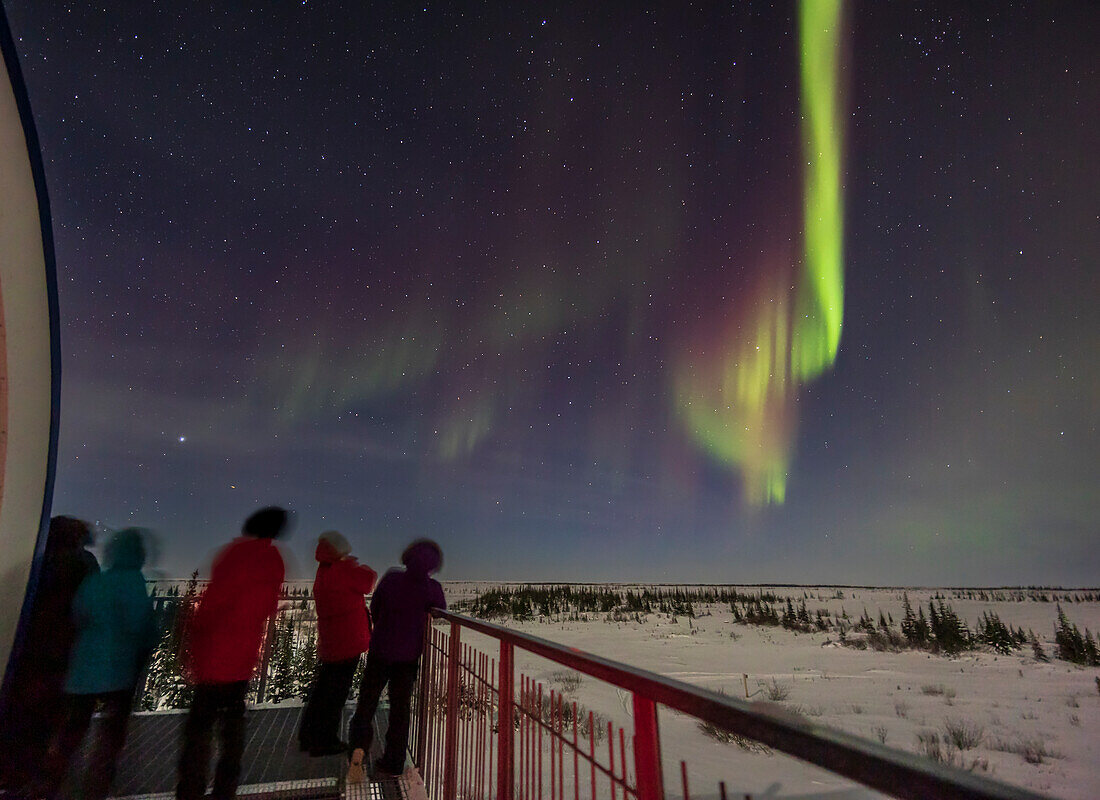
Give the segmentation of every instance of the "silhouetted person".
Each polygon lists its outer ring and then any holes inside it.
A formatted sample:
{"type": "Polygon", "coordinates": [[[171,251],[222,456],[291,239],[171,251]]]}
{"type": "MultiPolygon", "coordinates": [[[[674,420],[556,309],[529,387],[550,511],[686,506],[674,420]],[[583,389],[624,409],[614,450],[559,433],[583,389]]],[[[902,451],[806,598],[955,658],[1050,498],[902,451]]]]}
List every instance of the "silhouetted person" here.
{"type": "Polygon", "coordinates": [[[400,775],[404,769],[409,729],[410,702],[431,608],[446,609],[446,604],[441,585],[429,576],[442,566],[442,552],[435,542],[423,539],[415,541],[406,548],[401,559],[406,569],[395,568],[388,571],[375,590],[371,604],[374,629],[359,692],[358,705],[350,725],[349,740],[351,751],[348,782],[363,780],[362,762],[373,740],[372,722],[381,692],[387,685],[390,705],[384,752],[375,765],[375,773],[400,775]]]}
{"type": "Polygon", "coordinates": [[[84,578],[100,571],[95,557],[85,548],[93,541],[87,522],[67,516],[56,516],[51,519],[37,587],[20,658],[13,666],[13,674],[3,722],[4,739],[1,745],[4,785],[34,794],[40,793],[48,774],[44,761],[48,747],[58,731],[66,711],[63,687],[76,631],[71,614],[74,597],[84,578]]]}
{"type": "Polygon", "coordinates": [[[67,714],[47,757],[54,786],[60,785],[87,732],[97,703],[101,703],[103,711],[82,783],[82,797],[86,800],[101,800],[107,796],[125,740],[136,684],[157,641],[153,607],[141,570],[146,558],[145,531],[131,527],[115,533],[108,543],[105,554],[106,570],[89,576],[82,582],[73,600],[72,615],[77,631],[64,688],[68,706],[67,714]]]}
{"type": "Polygon", "coordinates": [[[284,578],[284,562],[273,542],[288,528],[289,514],[283,508],[267,507],[252,514],[243,525],[242,536],[230,543],[214,560],[210,580],[198,604],[188,632],[185,657],[196,690],[184,727],[176,795],[181,800],[200,800],[206,792],[213,729],[219,728],[220,752],[213,783],[213,800],[229,800],[236,795],[245,737],[245,701],[249,682],[257,666],[266,622],[277,611],[279,594],[284,578]]]}
{"type": "Polygon", "coordinates": [[[367,650],[370,640],[370,623],[364,598],[375,587],[376,572],[350,555],[350,546],[345,537],[335,530],[320,535],[315,555],[319,563],[313,589],[317,617],[318,651],[319,661],[316,677],[303,713],[299,734],[299,748],[313,756],[330,755],[347,751],[347,744],[339,739],[339,729],[343,710],[361,654],[367,650]]]}

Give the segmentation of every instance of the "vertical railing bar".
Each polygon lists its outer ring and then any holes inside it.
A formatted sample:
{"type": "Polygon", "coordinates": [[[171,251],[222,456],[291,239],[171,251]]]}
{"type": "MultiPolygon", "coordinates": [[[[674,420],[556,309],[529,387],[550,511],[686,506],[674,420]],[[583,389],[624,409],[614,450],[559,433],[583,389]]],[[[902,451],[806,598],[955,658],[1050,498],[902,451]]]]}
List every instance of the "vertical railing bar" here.
{"type": "Polygon", "coordinates": [[[447,716],[445,722],[445,738],[443,764],[443,800],[456,800],[457,793],[456,754],[458,731],[458,687],[461,652],[460,627],[457,621],[451,621],[447,678],[447,716]]]}
{"type": "Polygon", "coordinates": [[[594,713],[589,711],[589,742],[591,775],[591,792],[592,800],[596,800],[597,793],[596,790],[596,767],[595,742],[594,713]]]}
{"type": "MultiPolygon", "coordinates": [[[[459,646],[458,679],[454,687],[453,700],[455,711],[455,744],[453,750],[453,762],[452,766],[454,774],[455,798],[457,798],[461,788],[462,766],[462,757],[463,751],[462,744],[464,729],[461,710],[462,702],[463,670],[462,651],[465,645],[461,642],[459,646]]],[[[448,704],[452,703],[452,694],[450,681],[448,687],[448,704]]]]}
{"type": "Polygon", "coordinates": [[[538,690],[536,716],[537,724],[537,741],[536,745],[537,759],[537,800],[543,800],[543,757],[542,753],[543,727],[542,723],[543,719],[543,685],[539,681],[538,690]]]}
{"type": "Polygon", "coordinates": [[[558,777],[558,796],[561,800],[565,800],[564,795],[564,737],[563,694],[559,692],[558,699],[558,766],[559,770],[558,777]]]}
{"type": "Polygon", "coordinates": [[[555,708],[556,694],[554,689],[550,689],[550,727],[551,731],[550,750],[550,800],[557,800],[555,792],[555,768],[556,764],[554,746],[554,735],[556,734],[555,719],[555,708]]]}
{"type": "MultiPolygon", "coordinates": [[[[492,721],[491,714],[493,706],[493,687],[497,686],[497,666],[496,659],[490,659],[490,687],[488,693],[488,706],[487,704],[488,726],[487,734],[489,737],[489,758],[486,775],[486,784],[493,774],[494,761],[499,762],[499,748],[495,747],[496,741],[491,735],[492,731],[492,721]]],[[[498,725],[501,720],[498,714],[498,725]]],[[[499,700],[499,688],[498,690],[498,702],[499,700]]],[[[488,790],[488,784],[485,789],[488,790]]]]}
{"type": "Polygon", "coordinates": [[[439,663],[437,649],[439,645],[438,631],[433,628],[432,635],[431,664],[431,678],[428,702],[428,727],[425,735],[429,743],[426,750],[425,780],[434,797],[438,797],[439,789],[438,783],[434,779],[434,765],[437,760],[435,751],[438,746],[438,738],[435,734],[437,723],[436,719],[438,700],[438,675],[439,663]]]}
{"type": "Polygon", "coordinates": [[[483,793],[483,786],[482,781],[487,755],[485,722],[487,718],[487,693],[486,682],[488,678],[487,657],[483,653],[479,665],[480,680],[477,704],[478,712],[477,739],[478,760],[474,778],[475,794],[476,800],[481,800],[483,793]]]}
{"type": "Polygon", "coordinates": [[[727,790],[726,785],[724,781],[719,781],[719,792],[720,796],[719,800],[727,800],[727,790]]]}
{"type": "Polygon", "coordinates": [[[528,741],[527,745],[528,763],[528,773],[529,795],[530,800],[535,800],[535,725],[534,718],[535,702],[534,695],[536,682],[532,679],[528,680],[528,696],[529,708],[527,716],[528,726],[528,741]]]}
{"type": "Polygon", "coordinates": [[[478,778],[481,765],[484,759],[484,749],[482,745],[483,693],[484,676],[482,668],[482,655],[479,651],[475,651],[476,675],[474,686],[474,692],[472,716],[472,725],[473,757],[471,762],[470,786],[473,797],[479,799],[478,788],[478,778]]]}
{"type": "Polygon", "coordinates": [[[475,687],[475,709],[477,713],[475,726],[474,747],[476,755],[471,779],[474,797],[478,800],[481,798],[481,787],[480,780],[485,758],[485,750],[483,737],[484,731],[483,727],[484,717],[484,682],[488,672],[484,667],[484,654],[479,652],[477,659],[477,681],[475,687]]]}
{"type": "Polygon", "coordinates": [[[622,776],[623,800],[627,800],[628,796],[627,765],[627,760],[625,756],[625,735],[624,730],[621,726],[619,730],[620,756],[620,760],[622,776]]]}
{"type": "Polygon", "coordinates": [[[656,703],[636,691],[633,695],[635,784],[638,800],[664,800],[663,779],[661,769],[660,742],[656,703]]]}
{"type": "Polygon", "coordinates": [[[526,741],[527,779],[529,800],[534,800],[534,726],[533,719],[534,697],[534,680],[529,677],[527,687],[527,711],[525,715],[527,726],[526,741]]]}
{"type": "Polygon", "coordinates": [[[426,699],[427,707],[427,715],[425,735],[425,763],[422,768],[422,772],[427,788],[434,798],[438,796],[437,789],[432,771],[435,759],[434,752],[436,746],[435,727],[436,684],[436,674],[438,665],[436,659],[437,633],[433,626],[429,626],[431,635],[431,644],[427,655],[429,660],[431,678],[426,699]]]}
{"type": "Polygon", "coordinates": [[[446,700],[445,687],[447,672],[449,645],[450,639],[440,631],[440,650],[438,654],[439,666],[437,673],[437,728],[436,735],[437,743],[435,757],[435,774],[437,789],[437,797],[442,797],[442,785],[444,765],[445,739],[444,733],[446,721],[446,700]]]}
{"type": "Polygon", "coordinates": [[[485,778],[487,770],[491,770],[493,753],[491,732],[492,688],[495,682],[495,665],[490,658],[487,653],[484,660],[485,670],[485,676],[489,682],[485,687],[483,693],[482,745],[485,756],[479,771],[479,787],[478,796],[479,800],[483,797],[487,789],[485,778]]]}
{"type": "Polygon", "coordinates": [[[527,731],[524,736],[525,742],[527,767],[527,796],[528,800],[535,798],[535,737],[535,724],[533,724],[533,714],[532,710],[535,706],[535,680],[527,678],[527,709],[524,715],[524,721],[527,725],[527,731]]]}
{"type": "Polygon", "coordinates": [[[483,745],[486,755],[485,760],[482,765],[479,781],[479,800],[487,794],[489,790],[487,779],[492,773],[494,750],[494,741],[492,735],[493,690],[496,682],[495,660],[486,654],[486,674],[488,682],[484,690],[483,745]]]}
{"type": "MultiPolygon", "coordinates": [[[[466,753],[463,758],[465,773],[463,784],[465,788],[465,796],[468,796],[472,786],[470,778],[473,766],[472,759],[474,755],[473,738],[473,724],[474,712],[476,707],[472,706],[467,716],[459,718],[463,720],[465,732],[465,743],[466,753]]],[[[473,681],[476,676],[472,674],[464,677],[469,677],[470,682],[468,692],[464,687],[460,696],[465,698],[470,703],[474,702],[473,694],[475,685],[473,681]]],[[[473,652],[471,648],[468,652],[468,658],[472,668],[473,652]]],[[[465,714],[465,711],[460,711],[460,714],[465,714]]]]}
{"type": "Polygon", "coordinates": [[[444,736],[445,714],[445,685],[447,665],[446,653],[449,646],[449,638],[440,630],[438,640],[440,649],[437,653],[438,666],[436,673],[435,729],[434,738],[436,743],[433,756],[433,770],[436,798],[442,798],[442,755],[445,744],[444,736]]]}
{"type": "Polygon", "coordinates": [[[579,800],[579,761],[578,738],[578,718],[577,705],[576,701],[572,701],[573,723],[573,741],[574,794],[574,800],[579,800]]]}
{"type": "Polygon", "coordinates": [[[424,645],[424,665],[420,677],[418,690],[417,727],[414,762],[423,775],[425,773],[425,760],[427,740],[426,729],[428,696],[430,688],[431,672],[431,641],[434,628],[429,618],[429,624],[425,626],[424,645]]]}
{"type": "Polygon", "coordinates": [[[523,743],[522,739],[523,729],[522,702],[523,690],[522,672],[516,687],[516,696],[513,708],[515,715],[513,725],[514,768],[515,772],[514,778],[518,800],[523,800],[523,743]]]}
{"type": "Polygon", "coordinates": [[[525,800],[529,796],[528,787],[527,740],[528,722],[526,709],[527,709],[528,680],[526,675],[523,675],[520,696],[519,714],[520,726],[519,736],[520,744],[520,784],[522,788],[522,796],[521,800],[525,800]]]}
{"type": "Polygon", "coordinates": [[[681,760],[680,764],[681,768],[681,772],[683,795],[684,800],[690,800],[690,795],[688,781],[688,776],[686,762],[681,760]]]}
{"type": "Polygon", "coordinates": [[[457,718],[458,742],[456,752],[456,798],[460,792],[465,797],[469,791],[466,785],[466,768],[469,745],[467,731],[467,718],[464,713],[465,688],[467,684],[466,665],[468,664],[469,648],[468,644],[463,643],[460,650],[461,654],[459,665],[459,680],[457,686],[457,718]]]}
{"type": "Polygon", "coordinates": [[[538,776],[535,767],[537,759],[535,755],[535,710],[536,706],[535,695],[535,679],[529,677],[527,685],[528,700],[530,707],[527,717],[527,778],[530,789],[529,800],[536,800],[535,791],[536,793],[535,782],[538,776]]]}
{"type": "Polygon", "coordinates": [[[611,800],[616,800],[616,794],[614,768],[614,735],[612,722],[609,720],[607,724],[607,731],[609,746],[609,760],[608,771],[610,783],[610,794],[611,800]]]}
{"type": "Polygon", "coordinates": [[[444,677],[447,673],[444,668],[447,664],[447,648],[450,638],[441,631],[436,631],[436,669],[434,669],[434,680],[436,680],[436,699],[434,699],[434,712],[432,716],[432,736],[436,746],[432,747],[432,775],[437,798],[441,797],[442,791],[443,766],[441,757],[443,752],[443,716],[444,710],[443,685],[444,677]]]}

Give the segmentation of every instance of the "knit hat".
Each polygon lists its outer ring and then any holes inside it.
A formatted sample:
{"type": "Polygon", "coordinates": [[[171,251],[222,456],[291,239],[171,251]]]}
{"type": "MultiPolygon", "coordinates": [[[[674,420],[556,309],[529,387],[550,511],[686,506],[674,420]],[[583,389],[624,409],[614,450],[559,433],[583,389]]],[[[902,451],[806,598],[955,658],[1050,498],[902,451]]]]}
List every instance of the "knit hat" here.
{"type": "Polygon", "coordinates": [[[341,533],[335,530],[330,530],[323,533],[319,536],[319,541],[325,542],[342,558],[347,556],[351,551],[351,545],[341,533]]]}

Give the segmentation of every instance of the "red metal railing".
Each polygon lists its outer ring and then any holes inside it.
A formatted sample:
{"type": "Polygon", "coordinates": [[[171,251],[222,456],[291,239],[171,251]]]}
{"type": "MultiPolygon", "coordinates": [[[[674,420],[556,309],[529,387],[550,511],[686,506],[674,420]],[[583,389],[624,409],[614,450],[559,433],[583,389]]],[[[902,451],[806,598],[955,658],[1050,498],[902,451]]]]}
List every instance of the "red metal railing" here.
{"type": "MultiPolygon", "coordinates": [[[[430,800],[582,800],[663,800],[665,793],[657,709],[662,705],[761,743],[891,795],[914,800],[961,798],[976,800],[1042,800],[1041,795],[990,780],[767,708],[741,701],[494,624],[448,612],[434,611],[432,616],[449,624],[447,631],[429,625],[413,724],[414,760],[422,772],[430,800]],[[633,731],[628,740],[627,731],[563,698],[562,693],[515,672],[515,652],[518,648],[632,693],[633,731]],[[499,648],[498,658],[462,642],[463,629],[490,637],[499,648]]],[[[690,799],[687,765],[681,761],[678,792],[690,799]]],[[[719,784],[719,797],[725,800],[725,785],[719,784]]]]}

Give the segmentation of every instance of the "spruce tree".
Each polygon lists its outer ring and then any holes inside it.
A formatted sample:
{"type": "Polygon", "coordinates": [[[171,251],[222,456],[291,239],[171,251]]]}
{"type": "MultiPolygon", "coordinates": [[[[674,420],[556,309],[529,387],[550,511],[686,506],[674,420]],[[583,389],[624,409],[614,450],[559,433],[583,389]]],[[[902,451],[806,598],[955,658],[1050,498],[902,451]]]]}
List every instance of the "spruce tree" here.
{"type": "Polygon", "coordinates": [[[807,607],[805,597],[801,602],[798,611],[798,621],[808,628],[810,627],[811,621],[807,607]]]}
{"type": "Polygon", "coordinates": [[[1089,661],[1085,640],[1076,625],[1069,622],[1059,603],[1057,609],[1057,621],[1055,629],[1055,641],[1059,658],[1075,663],[1088,665],[1089,661]]]}
{"type": "Polygon", "coordinates": [[[183,597],[175,606],[174,618],[170,623],[170,635],[166,643],[167,658],[163,663],[167,666],[163,676],[158,707],[177,708],[190,708],[194,692],[193,685],[184,675],[185,669],[190,659],[190,648],[189,635],[191,622],[200,597],[198,589],[198,570],[194,570],[189,579],[183,597]]]}
{"type": "Polygon", "coordinates": [[[295,692],[294,679],[293,640],[294,632],[289,614],[281,614],[275,628],[275,637],[269,670],[270,678],[265,694],[267,699],[275,703],[279,703],[294,696],[295,692]]]}
{"type": "Polygon", "coordinates": [[[918,616],[915,629],[916,635],[916,639],[915,646],[922,648],[928,647],[931,633],[930,625],[924,615],[923,607],[918,608],[918,616]]]}
{"type": "Polygon", "coordinates": [[[911,647],[915,647],[919,646],[916,622],[907,593],[903,593],[903,604],[904,616],[901,625],[901,632],[911,647]]]}
{"type": "Polygon", "coordinates": [[[1098,650],[1097,645],[1090,630],[1086,628],[1084,644],[1084,655],[1088,666],[1100,666],[1100,650],[1098,650]]]}
{"type": "Polygon", "coordinates": [[[317,650],[315,629],[311,628],[303,643],[299,646],[294,669],[294,695],[304,700],[307,698],[315,676],[317,661],[317,650]]]}
{"type": "Polygon", "coordinates": [[[1049,662],[1049,658],[1043,649],[1037,637],[1034,633],[1031,633],[1030,642],[1035,659],[1039,662],[1045,663],[1049,662]]]}

